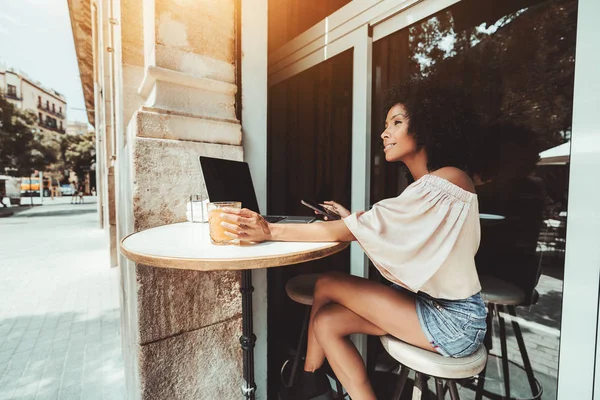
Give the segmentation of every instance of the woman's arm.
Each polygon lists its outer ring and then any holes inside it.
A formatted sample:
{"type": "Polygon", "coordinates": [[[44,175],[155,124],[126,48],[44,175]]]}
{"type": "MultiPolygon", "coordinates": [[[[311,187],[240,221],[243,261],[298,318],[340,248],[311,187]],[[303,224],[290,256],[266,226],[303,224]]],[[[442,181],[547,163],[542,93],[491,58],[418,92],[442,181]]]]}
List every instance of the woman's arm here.
{"type": "Polygon", "coordinates": [[[287,224],[283,223],[273,224],[269,224],[271,235],[271,240],[276,241],[294,241],[317,242],[342,241],[354,241],[356,239],[346,225],[342,220],[329,222],[306,224],[287,224]]]}
{"type": "Polygon", "coordinates": [[[351,241],[356,240],[353,235],[342,220],[330,222],[307,224],[268,224],[259,214],[247,209],[242,209],[224,208],[222,216],[223,220],[222,225],[226,230],[225,234],[233,238],[238,238],[243,241],[261,242],[264,241],[294,241],[317,242],[340,241],[351,241]]]}

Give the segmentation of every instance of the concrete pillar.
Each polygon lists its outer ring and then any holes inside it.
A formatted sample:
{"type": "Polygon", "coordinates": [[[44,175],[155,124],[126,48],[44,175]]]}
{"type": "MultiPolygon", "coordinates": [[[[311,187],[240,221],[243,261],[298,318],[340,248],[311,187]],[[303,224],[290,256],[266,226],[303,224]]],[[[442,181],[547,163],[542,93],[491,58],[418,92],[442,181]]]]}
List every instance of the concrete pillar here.
{"type": "MultiPolygon", "coordinates": [[[[103,55],[102,51],[104,41],[102,32],[101,13],[98,9],[98,4],[92,2],[89,5],[91,9],[92,51],[93,55],[94,107],[94,124],[96,136],[96,168],[97,174],[96,181],[99,227],[104,230],[105,224],[104,212],[106,187],[107,183],[105,177],[106,174],[105,169],[106,162],[105,147],[105,133],[102,109],[103,110],[104,105],[102,98],[103,55]]],[[[78,6],[78,4],[71,4],[70,7],[78,6]]]]}
{"type": "Polygon", "coordinates": [[[112,1],[104,1],[102,4],[101,18],[103,40],[104,46],[100,50],[103,54],[103,106],[105,137],[105,158],[106,162],[105,167],[106,178],[104,215],[105,225],[109,238],[110,250],[110,266],[117,266],[117,231],[116,227],[115,182],[115,175],[114,164],[116,159],[115,138],[115,102],[114,85],[115,81],[114,72],[114,45],[112,11],[113,6],[112,1]]]}
{"type": "MultiPolygon", "coordinates": [[[[123,131],[117,133],[118,222],[119,239],[125,234],[156,226],[185,220],[185,206],[189,195],[206,193],[197,157],[203,155],[239,160],[243,158],[241,128],[235,114],[234,0],[206,0],[187,2],[168,0],[121,0],[122,107],[123,131]],[[137,94],[131,90],[137,80],[137,94]]],[[[133,263],[121,258],[121,280],[122,327],[128,399],[231,399],[240,397],[242,358],[238,340],[241,333],[241,300],[239,292],[239,272],[202,272],[161,269],[133,263]]]]}

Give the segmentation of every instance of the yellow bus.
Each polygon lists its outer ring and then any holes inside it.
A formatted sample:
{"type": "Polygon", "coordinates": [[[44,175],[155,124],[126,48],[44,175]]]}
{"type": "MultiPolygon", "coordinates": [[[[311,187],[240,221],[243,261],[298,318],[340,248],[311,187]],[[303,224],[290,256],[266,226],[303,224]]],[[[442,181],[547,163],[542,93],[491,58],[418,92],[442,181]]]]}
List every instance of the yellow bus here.
{"type": "MultiPolygon", "coordinates": [[[[21,196],[23,197],[40,196],[40,181],[39,177],[21,177],[21,196]]],[[[44,177],[43,182],[44,197],[50,196],[50,178],[44,177]]]]}

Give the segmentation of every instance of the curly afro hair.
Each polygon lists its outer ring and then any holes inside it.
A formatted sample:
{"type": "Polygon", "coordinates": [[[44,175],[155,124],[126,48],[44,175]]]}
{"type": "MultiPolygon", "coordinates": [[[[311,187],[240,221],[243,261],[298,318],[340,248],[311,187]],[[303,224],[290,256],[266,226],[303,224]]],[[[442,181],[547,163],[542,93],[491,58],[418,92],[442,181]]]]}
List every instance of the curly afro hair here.
{"type": "Polygon", "coordinates": [[[475,136],[479,126],[479,118],[474,110],[472,101],[465,91],[454,86],[442,85],[422,80],[409,80],[399,85],[395,86],[388,91],[385,104],[385,112],[397,104],[402,104],[406,109],[408,116],[408,132],[415,140],[419,149],[424,147],[428,158],[428,171],[434,171],[443,167],[450,166],[457,167],[470,174],[472,165],[472,144],[470,139],[475,136]]]}

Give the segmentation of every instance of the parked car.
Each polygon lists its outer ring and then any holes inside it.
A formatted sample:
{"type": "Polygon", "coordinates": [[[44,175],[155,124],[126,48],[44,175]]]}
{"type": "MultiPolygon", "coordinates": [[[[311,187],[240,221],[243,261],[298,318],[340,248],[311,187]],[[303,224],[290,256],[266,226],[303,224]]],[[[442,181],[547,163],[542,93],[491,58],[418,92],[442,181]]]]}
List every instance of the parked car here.
{"type": "Polygon", "coordinates": [[[0,188],[0,192],[5,193],[5,196],[9,198],[11,205],[19,205],[21,196],[20,185],[18,178],[13,177],[5,175],[0,175],[0,185],[3,188],[0,188]]]}
{"type": "Polygon", "coordinates": [[[70,196],[74,194],[75,194],[74,188],[69,184],[62,184],[60,187],[60,191],[63,196],[70,196]]]}

